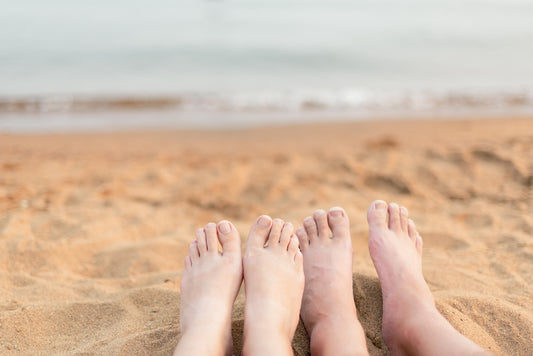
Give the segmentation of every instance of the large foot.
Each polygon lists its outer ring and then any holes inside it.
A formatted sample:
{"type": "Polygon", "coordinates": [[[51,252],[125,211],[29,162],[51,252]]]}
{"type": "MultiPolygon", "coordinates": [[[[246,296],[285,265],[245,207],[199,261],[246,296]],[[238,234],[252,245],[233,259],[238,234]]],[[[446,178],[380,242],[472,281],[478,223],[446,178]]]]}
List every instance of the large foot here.
{"type": "Polygon", "coordinates": [[[317,210],[312,217],[304,219],[304,227],[299,228],[296,232],[300,242],[300,247],[304,258],[305,288],[302,301],[301,316],[310,337],[312,355],[367,355],[366,341],[364,332],[356,314],[356,309],[353,297],[352,266],[353,251],[350,235],[348,217],[342,208],[333,208],[327,213],[323,210],[317,210]]]}
{"type": "Polygon", "coordinates": [[[299,320],[299,314],[304,282],[302,255],[298,247],[298,239],[292,235],[294,226],[279,219],[273,220],[267,216],[260,216],[251,228],[243,261],[246,298],[245,307],[244,336],[243,355],[288,355],[292,354],[291,342],[299,320]]]}
{"type": "Polygon", "coordinates": [[[409,219],[407,209],[392,203],[388,205],[382,201],[374,201],[368,210],[369,236],[369,251],[379,277],[382,289],[383,299],[383,337],[392,355],[455,355],[484,354],[485,351],[455,330],[437,310],[431,292],[423,277],[421,260],[422,252],[422,240],[413,221],[409,219]]]}
{"type": "Polygon", "coordinates": [[[196,240],[191,243],[188,256],[185,261],[185,268],[181,282],[181,294],[180,317],[181,338],[174,355],[231,355],[232,349],[231,326],[231,311],[243,278],[240,241],[239,235],[235,227],[229,221],[222,221],[217,225],[211,223],[196,232],[196,240]],[[219,252],[218,242],[223,248],[219,252]]]}

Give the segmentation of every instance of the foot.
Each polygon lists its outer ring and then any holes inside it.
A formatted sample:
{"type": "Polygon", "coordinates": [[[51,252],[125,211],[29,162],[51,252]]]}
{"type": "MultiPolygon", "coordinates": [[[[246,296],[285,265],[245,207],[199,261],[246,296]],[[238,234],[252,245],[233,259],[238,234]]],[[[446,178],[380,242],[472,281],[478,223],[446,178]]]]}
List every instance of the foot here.
{"type": "Polygon", "coordinates": [[[393,203],[388,205],[382,201],[376,201],[371,204],[367,215],[369,227],[369,251],[379,277],[382,289],[383,301],[383,337],[392,355],[448,355],[485,354],[485,351],[455,330],[436,309],[434,299],[422,273],[422,239],[413,221],[408,218],[408,210],[393,203]]]}
{"type": "Polygon", "coordinates": [[[243,260],[245,289],[246,295],[245,310],[243,355],[292,355],[291,343],[299,320],[299,313],[304,284],[304,280],[302,256],[298,246],[298,239],[292,235],[294,226],[279,219],[273,220],[267,216],[260,216],[251,228],[246,249],[243,260]]]}
{"type": "Polygon", "coordinates": [[[181,294],[180,317],[181,339],[173,355],[231,355],[232,349],[231,326],[231,311],[243,278],[240,241],[239,235],[233,224],[228,221],[222,221],[217,224],[211,223],[196,232],[196,240],[191,243],[181,282],[181,294]],[[223,251],[219,251],[219,242],[223,251]]]}
{"type": "Polygon", "coordinates": [[[361,325],[357,318],[356,309],[353,297],[352,264],[353,253],[350,235],[348,216],[342,208],[333,208],[327,213],[323,210],[318,210],[310,217],[304,219],[304,226],[296,231],[303,256],[305,277],[305,288],[302,301],[301,316],[311,341],[311,354],[316,355],[368,355],[365,336],[361,325]]]}

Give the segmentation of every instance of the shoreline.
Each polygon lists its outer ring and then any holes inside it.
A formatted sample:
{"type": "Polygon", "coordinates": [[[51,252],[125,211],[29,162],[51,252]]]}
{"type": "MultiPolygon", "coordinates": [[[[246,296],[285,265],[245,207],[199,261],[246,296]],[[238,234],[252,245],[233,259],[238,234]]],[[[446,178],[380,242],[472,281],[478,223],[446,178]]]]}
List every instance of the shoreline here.
{"type": "MultiPolygon", "coordinates": [[[[49,122],[39,123],[29,122],[24,126],[13,129],[5,129],[7,119],[0,119],[0,136],[44,136],[93,135],[134,134],[184,133],[221,132],[238,132],[277,129],[288,129],[295,130],[299,128],[314,127],[337,127],[341,126],[350,127],[354,125],[373,126],[379,127],[404,123],[425,125],[434,123],[437,125],[449,123],[488,122],[495,123],[533,121],[533,114],[526,112],[521,114],[507,115],[493,112],[489,114],[475,114],[439,115],[423,113],[416,115],[412,113],[376,116],[355,117],[349,113],[344,116],[327,116],[317,115],[314,119],[310,116],[304,119],[300,114],[293,117],[301,117],[299,121],[282,121],[273,120],[269,123],[239,124],[234,123],[213,125],[200,125],[189,127],[167,121],[168,126],[154,124],[151,115],[140,114],[149,121],[137,125],[125,122],[111,123],[107,121],[107,117],[103,117],[103,121],[95,125],[75,128],[60,127],[49,122]],[[46,130],[45,126],[53,126],[46,130]]],[[[131,116],[125,115],[126,121],[131,116]]]]}
{"type": "Polygon", "coordinates": [[[126,110],[87,112],[14,113],[0,114],[0,134],[54,134],[101,133],[153,131],[191,131],[228,130],[233,131],[273,127],[380,122],[415,121],[449,121],[527,119],[533,118],[533,109],[517,107],[513,109],[504,108],[483,110],[478,108],[465,110],[452,108],[435,110],[385,110],[333,111],[316,110],[291,112],[247,111],[238,112],[228,111],[188,111],[141,109],[130,111],[126,110]]]}

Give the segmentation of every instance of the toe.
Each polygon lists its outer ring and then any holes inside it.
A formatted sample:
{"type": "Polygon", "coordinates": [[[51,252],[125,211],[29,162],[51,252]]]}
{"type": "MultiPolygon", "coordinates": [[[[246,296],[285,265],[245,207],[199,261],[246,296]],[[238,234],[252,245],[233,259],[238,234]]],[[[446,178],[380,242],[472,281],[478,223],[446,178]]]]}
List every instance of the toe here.
{"type": "Polygon", "coordinates": [[[336,239],[338,238],[343,239],[350,238],[349,225],[349,221],[348,217],[346,213],[342,208],[338,207],[334,207],[329,210],[328,215],[328,224],[333,234],[333,238],[336,239]]]}
{"type": "Polygon", "coordinates": [[[290,223],[288,222],[284,224],[284,225],[281,232],[281,235],[279,243],[282,248],[287,249],[288,246],[294,231],[294,226],[290,223]]]}
{"type": "Polygon", "coordinates": [[[184,266],[186,270],[191,268],[192,266],[191,258],[192,257],[188,256],[185,258],[184,265],[184,266]]]}
{"type": "Polygon", "coordinates": [[[320,210],[315,211],[313,215],[315,221],[317,226],[318,232],[318,238],[324,240],[329,239],[330,235],[329,230],[327,219],[327,213],[322,209],[318,209],[320,210]]]}
{"type": "Polygon", "coordinates": [[[402,231],[407,232],[408,232],[408,212],[407,208],[403,207],[400,207],[400,223],[402,231]]]}
{"type": "Polygon", "coordinates": [[[388,207],[389,217],[389,229],[393,230],[397,232],[401,231],[401,226],[400,209],[397,203],[390,203],[388,207]]]}
{"type": "MultiPolygon", "coordinates": [[[[192,263],[196,262],[199,258],[200,255],[199,254],[197,242],[196,240],[192,242],[191,243],[189,247],[189,255],[188,255],[190,258],[192,263]]],[[[203,233],[203,231],[204,230],[200,229],[201,233],[203,233]]]]}
{"type": "Polygon", "coordinates": [[[418,234],[416,228],[414,221],[410,219],[408,219],[408,234],[413,243],[416,243],[416,239],[418,234]]]}
{"type": "Polygon", "coordinates": [[[276,247],[279,245],[279,241],[281,236],[281,232],[284,225],[284,221],[280,219],[277,218],[273,220],[272,226],[268,239],[268,246],[271,247],[276,247]]]}
{"type": "Polygon", "coordinates": [[[295,256],[294,260],[296,265],[297,265],[298,271],[302,271],[303,269],[303,256],[302,252],[298,250],[295,255],[295,256]]]}
{"type": "Polygon", "coordinates": [[[203,229],[198,229],[196,233],[197,244],[199,255],[201,256],[207,252],[206,232],[204,227],[203,229]]]}
{"type": "Polygon", "coordinates": [[[287,248],[289,255],[292,258],[294,258],[296,254],[299,250],[299,242],[297,237],[296,236],[292,236],[289,240],[290,240],[288,245],[287,248]]]}
{"type": "Polygon", "coordinates": [[[270,229],[272,225],[272,219],[266,215],[261,215],[252,226],[249,233],[247,245],[253,247],[263,247],[267,240],[270,229]]]}
{"type": "Polygon", "coordinates": [[[219,222],[217,226],[218,234],[218,239],[222,248],[223,254],[240,253],[241,249],[241,243],[238,231],[232,223],[226,220],[224,220],[219,222]]]}
{"type": "Polygon", "coordinates": [[[370,229],[387,229],[387,203],[381,200],[375,200],[370,206],[367,213],[367,219],[370,229]]]}
{"type": "Polygon", "coordinates": [[[210,252],[218,252],[218,241],[216,224],[214,223],[208,223],[205,228],[207,244],[207,251],[210,252]]]}
{"type": "Polygon", "coordinates": [[[295,233],[299,240],[300,249],[304,252],[307,248],[309,244],[309,239],[307,235],[306,231],[304,227],[301,227],[297,229],[295,233]]]}
{"type": "Polygon", "coordinates": [[[304,220],[303,224],[306,231],[307,235],[309,238],[309,242],[312,243],[318,239],[318,234],[317,227],[315,221],[312,217],[308,217],[304,220]]]}
{"type": "Polygon", "coordinates": [[[417,251],[420,256],[422,255],[423,245],[423,241],[421,236],[419,235],[421,234],[417,234],[416,243],[416,247],[417,251]]]}

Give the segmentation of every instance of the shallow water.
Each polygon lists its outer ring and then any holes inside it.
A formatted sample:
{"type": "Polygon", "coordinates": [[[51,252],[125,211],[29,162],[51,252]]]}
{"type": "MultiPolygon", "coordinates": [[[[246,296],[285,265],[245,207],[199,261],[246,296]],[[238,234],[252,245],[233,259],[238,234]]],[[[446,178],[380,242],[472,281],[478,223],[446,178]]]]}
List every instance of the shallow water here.
{"type": "Polygon", "coordinates": [[[87,112],[132,111],[140,107],[166,112],[162,115],[178,126],[184,113],[205,113],[218,123],[230,114],[255,113],[240,121],[268,122],[269,113],[310,116],[333,112],[356,116],[378,116],[387,112],[481,112],[490,110],[533,112],[533,4],[528,0],[492,1],[456,0],[356,1],[198,1],[98,0],[83,4],[64,0],[38,1],[22,0],[16,2],[0,1],[0,130],[6,120],[15,120],[23,114],[28,120],[46,113],[48,120],[67,114],[81,121],[87,112]]]}

